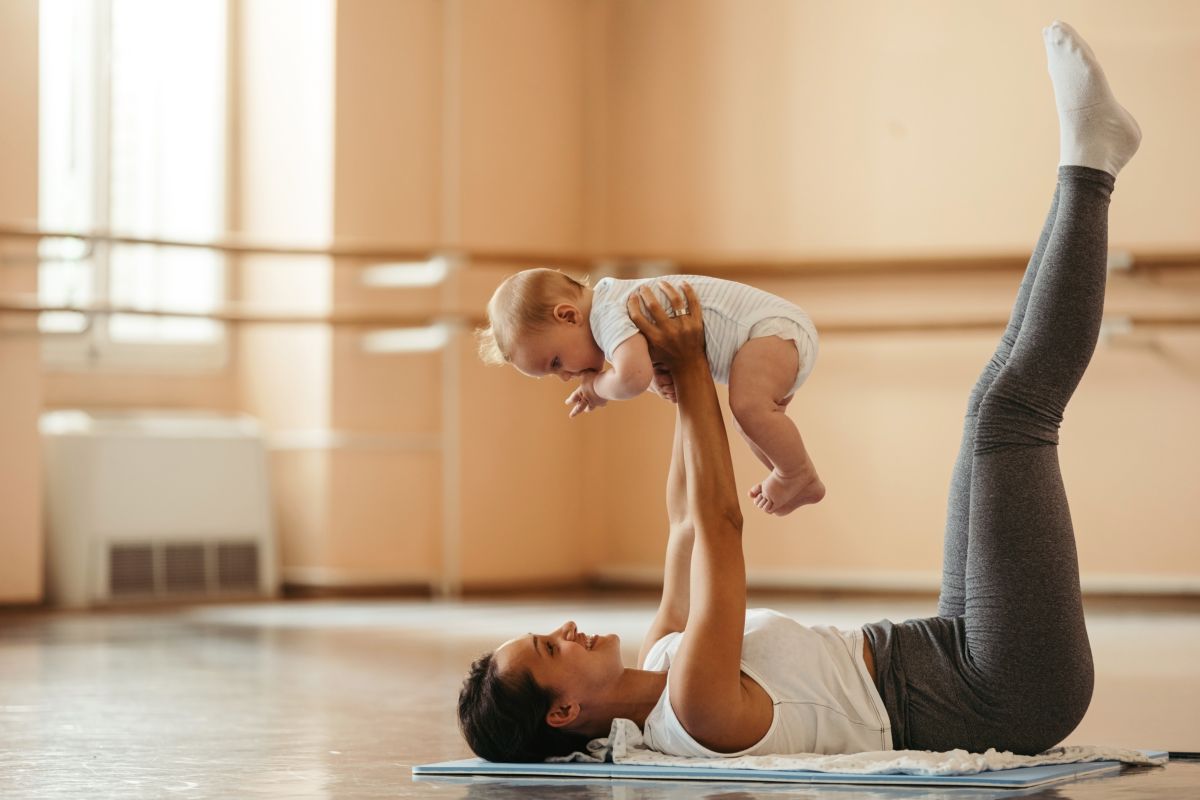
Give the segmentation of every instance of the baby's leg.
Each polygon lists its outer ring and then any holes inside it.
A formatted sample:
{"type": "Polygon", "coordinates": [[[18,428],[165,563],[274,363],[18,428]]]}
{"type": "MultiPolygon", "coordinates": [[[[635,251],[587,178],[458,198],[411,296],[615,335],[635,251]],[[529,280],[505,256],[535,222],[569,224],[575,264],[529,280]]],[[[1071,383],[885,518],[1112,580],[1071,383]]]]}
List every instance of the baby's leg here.
{"type": "Polygon", "coordinates": [[[735,417],[734,424],[738,432],[754,454],[769,471],[774,468],[774,464],[766,454],[747,434],[735,417]]]}
{"type": "Polygon", "coordinates": [[[825,490],[807,453],[798,429],[786,414],[791,392],[800,368],[798,352],[795,343],[775,336],[765,336],[750,340],[740,348],[732,363],[729,387],[730,407],[740,429],[764,464],[772,470],[770,475],[748,493],[758,507],[769,513],[784,515],[802,505],[819,502],[824,496],[825,490]]]}

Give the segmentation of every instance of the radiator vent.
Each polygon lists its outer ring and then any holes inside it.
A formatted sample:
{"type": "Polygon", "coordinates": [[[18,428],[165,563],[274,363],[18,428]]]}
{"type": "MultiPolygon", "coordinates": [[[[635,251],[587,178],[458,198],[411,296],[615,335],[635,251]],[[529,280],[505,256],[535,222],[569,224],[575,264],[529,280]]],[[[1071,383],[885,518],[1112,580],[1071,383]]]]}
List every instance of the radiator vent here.
{"type": "Polygon", "coordinates": [[[218,585],[221,591],[254,591],[260,583],[258,546],[254,543],[243,543],[241,544],[218,544],[217,549],[217,568],[218,585]]]}
{"type": "Polygon", "coordinates": [[[169,543],[113,544],[109,546],[109,595],[115,599],[124,599],[196,596],[241,595],[258,592],[261,583],[259,545],[255,542],[206,542],[198,543],[173,542],[169,543]]]}
{"type": "Polygon", "coordinates": [[[172,544],[165,546],[162,550],[164,558],[164,572],[163,589],[170,593],[182,593],[186,594],[204,592],[207,587],[205,549],[203,545],[189,544],[172,544]]]}
{"type": "Polygon", "coordinates": [[[154,594],[155,589],[154,568],[154,552],[152,547],[147,545],[113,545],[110,550],[109,568],[110,584],[110,592],[114,597],[121,596],[154,594]]]}

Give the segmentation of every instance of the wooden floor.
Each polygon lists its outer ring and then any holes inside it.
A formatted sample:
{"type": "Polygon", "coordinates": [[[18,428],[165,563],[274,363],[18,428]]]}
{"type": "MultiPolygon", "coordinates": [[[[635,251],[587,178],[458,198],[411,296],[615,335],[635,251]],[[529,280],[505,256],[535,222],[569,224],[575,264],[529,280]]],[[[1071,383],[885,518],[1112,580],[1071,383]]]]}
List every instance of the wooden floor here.
{"type": "MultiPolygon", "coordinates": [[[[630,664],[652,612],[651,599],[609,595],[446,602],[415,600],[309,601],[80,612],[0,612],[0,796],[7,798],[458,797],[686,798],[815,797],[815,788],[657,783],[622,784],[413,781],[410,765],[470,756],[455,727],[454,708],[458,687],[472,657],[513,635],[551,629],[571,617],[588,631],[619,633],[630,664]]],[[[1088,617],[1098,675],[1092,711],[1067,743],[1200,751],[1200,606],[1174,603],[1153,607],[1090,603],[1088,617]]],[[[1163,768],[1131,769],[1119,776],[1063,784],[1031,795],[998,791],[854,788],[819,790],[842,798],[1035,796],[1061,798],[1200,797],[1200,762],[1178,760],[1163,768]]],[[[899,620],[932,613],[933,600],[819,599],[793,596],[752,597],[751,605],[775,607],[807,624],[824,623],[848,627],[884,617],[899,620]]]]}

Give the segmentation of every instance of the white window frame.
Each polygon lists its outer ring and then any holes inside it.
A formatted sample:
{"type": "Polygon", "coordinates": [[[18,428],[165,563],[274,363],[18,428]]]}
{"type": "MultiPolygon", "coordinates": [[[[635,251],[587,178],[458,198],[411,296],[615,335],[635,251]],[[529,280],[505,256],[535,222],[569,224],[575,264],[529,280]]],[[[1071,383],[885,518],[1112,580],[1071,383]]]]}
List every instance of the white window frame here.
{"type": "MultiPolygon", "coordinates": [[[[99,371],[180,372],[204,372],[225,369],[229,362],[230,340],[228,325],[216,322],[214,338],[203,341],[124,341],[112,339],[108,322],[116,315],[97,314],[92,316],[92,324],[80,333],[51,333],[43,336],[41,349],[43,365],[54,369],[99,371]]],[[[112,102],[109,69],[112,38],[112,0],[90,0],[95,14],[91,92],[94,120],[90,151],[93,162],[93,218],[89,228],[100,233],[111,231],[109,164],[111,160],[112,102]]],[[[231,60],[228,54],[234,40],[230,34],[231,16],[228,0],[210,0],[224,4],[226,44],[223,140],[222,144],[221,205],[219,213],[223,229],[228,229],[230,184],[231,118],[234,107],[231,89],[231,60]]],[[[110,254],[113,248],[130,246],[96,241],[91,247],[92,292],[90,302],[102,306],[112,305],[111,264],[110,254]]],[[[221,259],[219,283],[214,303],[224,304],[229,294],[229,255],[221,259]]],[[[62,300],[41,296],[42,304],[57,305],[62,300]]],[[[61,246],[61,242],[47,241],[43,246],[61,246]]],[[[150,238],[167,238],[156,234],[146,234],[150,238]]]]}

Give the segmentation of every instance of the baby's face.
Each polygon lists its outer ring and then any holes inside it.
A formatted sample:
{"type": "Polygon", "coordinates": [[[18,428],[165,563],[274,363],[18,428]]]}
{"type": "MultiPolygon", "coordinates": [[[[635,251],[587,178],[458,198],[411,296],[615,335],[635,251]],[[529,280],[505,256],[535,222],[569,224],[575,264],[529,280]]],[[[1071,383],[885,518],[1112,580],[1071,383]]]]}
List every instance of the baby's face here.
{"type": "Polygon", "coordinates": [[[600,372],[604,365],[604,355],[592,336],[587,323],[574,323],[556,320],[550,328],[524,335],[517,342],[510,362],[522,373],[531,377],[542,377],[546,375],[557,375],[563,382],[574,379],[589,371],[600,372]]]}

